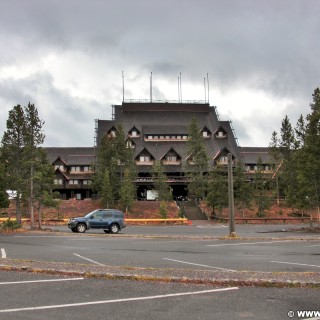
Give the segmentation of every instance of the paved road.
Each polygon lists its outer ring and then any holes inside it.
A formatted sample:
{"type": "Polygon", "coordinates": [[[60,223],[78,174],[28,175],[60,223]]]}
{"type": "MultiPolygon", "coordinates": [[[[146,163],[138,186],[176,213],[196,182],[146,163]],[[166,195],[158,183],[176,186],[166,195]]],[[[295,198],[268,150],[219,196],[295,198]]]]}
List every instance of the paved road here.
{"type": "Polygon", "coordinates": [[[159,283],[118,280],[71,278],[51,275],[0,271],[0,320],[35,320],[53,320],[122,319],[148,319],[159,320],[168,319],[172,320],[193,319],[228,320],[232,319],[261,320],[306,319],[312,316],[297,317],[297,311],[320,311],[319,298],[319,290],[313,289],[247,288],[230,287],[225,288],[201,285],[174,283],[159,283]],[[294,317],[288,317],[288,312],[295,313],[294,317]]]}
{"type": "MultiPolygon", "coordinates": [[[[193,225],[172,225],[168,226],[164,225],[160,226],[140,225],[142,226],[134,225],[129,225],[120,232],[124,235],[165,236],[183,236],[206,237],[223,237],[229,235],[229,226],[226,224],[219,224],[208,221],[193,221],[193,225]]],[[[267,224],[257,225],[240,224],[236,226],[236,232],[239,237],[264,238],[270,238],[274,237],[278,238],[307,237],[320,239],[320,234],[307,232],[305,229],[309,227],[309,224],[281,224],[271,225],[267,224]]],[[[47,226],[54,230],[61,231],[72,232],[65,226],[47,226]]],[[[89,234],[101,234],[102,230],[94,230],[92,229],[85,232],[89,234]]]]}
{"type": "MultiPolygon", "coordinates": [[[[71,233],[60,233],[31,234],[33,233],[0,235],[1,255],[11,259],[18,259],[44,261],[52,261],[72,263],[153,268],[205,269],[231,271],[255,271],[278,272],[286,271],[305,272],[320,272],[319,258],[320,252],[320,240],[263,239],[237,240],[201,239],[196,238],[188,239],[136,237],[127,237],[108,235],[100,232],[96,235],[88,234],[77,234],[71,233]]],[[[157,230],[163,232],[174,232],[170,227],[152,227],[153,232],[157,230]]],[[[190,228],[184,226],[184,230],[193,230],[197,233],[200,228],[190,228]]],[[[144,227],[130,228],[136,232],[144,227]]],[[[171,227],[180,230],[180,227],[171,227]]]]}

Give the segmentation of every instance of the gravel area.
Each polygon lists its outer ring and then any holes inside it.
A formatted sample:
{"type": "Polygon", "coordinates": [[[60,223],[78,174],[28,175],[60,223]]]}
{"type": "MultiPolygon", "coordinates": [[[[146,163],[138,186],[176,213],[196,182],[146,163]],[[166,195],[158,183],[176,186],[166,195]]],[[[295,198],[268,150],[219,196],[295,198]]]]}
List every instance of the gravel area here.
{"type": "Polygon", "coordinates": [[[31,272],[66,275],[71,276],[98,277],[124,279],[128,279],[140,281],[154,281],[173,282],[196,283],[229,286],[253,286],[276,287],[305,287],[320,288],[320,272],[255,272],[239,271],[233,272],[205,270],[157,268],[136,268],[120,266],[102,266],[83,264],[22,260],[0,259],[0,270],[13,270],[23,272],[31,272]]]}

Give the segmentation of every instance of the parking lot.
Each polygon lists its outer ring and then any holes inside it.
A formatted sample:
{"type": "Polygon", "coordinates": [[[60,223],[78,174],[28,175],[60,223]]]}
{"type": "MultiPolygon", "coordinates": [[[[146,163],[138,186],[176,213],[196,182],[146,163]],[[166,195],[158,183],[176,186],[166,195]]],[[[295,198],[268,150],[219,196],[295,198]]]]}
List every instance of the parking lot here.
{"type": "MultiPolygon", "coordinates": [[[[244,239],[230,240],[221,237],[228,232],[226,226],[200,225],[191,226],[158,226],[146,227],[142,226],[128,227],[119,235],[112,235],[97,231],[78,234],[70,232],[64,227],[60,227],[59,232],[0,234],[1,259],[51,261],[76,265],[95,266],[120,266],[130,268],[145,268],[167,270],[178,270],[184,272],[207,270],[220,271],[230,274],[241,271],[258,272],[313,272],[320,273],[319,255],[320,241],[316,234],[301,233],[287,226],[244,226],[239,229],[244,239]]],[[[94,311],[94,319],[106,319],[108,314],[113,319],[122,319],[129,316],[134,319],[163,319],[170,316],[171,319],[232,319],[286,319],[288,311],[309,310],[319,310],[319,289],[305,288],[253,288],[247,287],[186,284],[166,282],[152,282],[110,279],[99,279],[18,272],[1,271],[1,296],[0,319],[87,319],[94,311]]]]}

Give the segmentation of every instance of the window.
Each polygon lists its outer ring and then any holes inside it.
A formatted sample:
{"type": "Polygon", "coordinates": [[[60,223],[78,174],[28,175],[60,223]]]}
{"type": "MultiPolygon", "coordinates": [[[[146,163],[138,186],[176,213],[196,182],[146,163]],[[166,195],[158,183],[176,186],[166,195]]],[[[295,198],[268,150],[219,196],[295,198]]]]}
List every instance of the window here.
{"type": "Polygon", "coordinates": [[[221,156],[219,159],[220,162],[223,163],[227,163],[228,161],[228,157],[226,156],[221,156]]]}
{"type": "Polygon", "coordinates": [[[60,169],[62,171],[64,171],[64,165],[56,165],[54,166],[55,170],[60,169]]]}
{"type": "Polygon", "coordinates": [[[63,180],[61,179],[54,179],[54,184],[57,185],[62,185],[63,184],[63,180]]]}
{"type": "Polygon", "coordinates": [[[91,180],[83,180],[83,185],[89,185],[93,182],[91,180]]]}
{"type": "Polygon", "coordinates": [[[72,166],[71,168],[71,172],[80,172],[81,169],[80,166],[72,166]]]}
{"type": "Polygon", "coordinates": [[[167,156],[166,160],[170,162],[176,162],[177,161],[177,157],[173,155],[171,156],[167,156]]]}
{"type": "Polygon", "coordinates": [[[79,183],[78,180],[69,180],[69,184],[72,185],[77,185],[79,183]]]}
{"type": "Polygon", "coordinates": [[[84,172],[88,172],[91,171],[89,166],[84,166],[83,169],[84,172]]]}
{"type": "Polygon", "coordinates": [[[183,140],[187,140],[187,136],[185,134],[183,137],[183,140]]]}
{"type": "Polygon", "coordinates": [[[208,137],[208,132],[207,131],[203,131],[203,137],[208,137]]]}
{"type": "Polygon", "coordinates": [[[150,162],[150,156],[140,156],[140,162],[150,162]]]}
{"type": "Polygon", "coordinates": [[[137,137],[137,131],[135,130],[134,129],[131,133],[131,135],[135,137],[136,135],[137,137]]]}

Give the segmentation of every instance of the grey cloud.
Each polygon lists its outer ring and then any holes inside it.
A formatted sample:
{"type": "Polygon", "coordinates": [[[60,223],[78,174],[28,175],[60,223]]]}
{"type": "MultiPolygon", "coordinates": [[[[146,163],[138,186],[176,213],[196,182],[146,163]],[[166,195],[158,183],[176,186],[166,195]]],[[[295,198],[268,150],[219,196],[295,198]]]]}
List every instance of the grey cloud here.
{"type": "MultiPolygon", "coordinates": [[[[320,42],[318,41],[320,26],[318,15],[320,4],[318,0],[301,1],[297,0],[228,0],[224,1],[216,0],[157,1],[143,0],[132,1],[72,0],[65,1],[55,0],[0,0],[0,39],[2,46],[0,54],[0,68],[7,65],[26,64],[52,52],[58,56],[66,53],[81,52],[92,61],[93,66],[96,62],[108,72],[118,73],[120,83],[121,70],[134,70],[132,74],[125,74],[129,81],[134,81],[153,72],[155,80],[154,94],[161,99],[166,99],[166,92],[156,85],[157,76],[175,84],[180,71],[183,75],[183,81],[198,85],[208,72],[211,86],[227,94],[240,87],[263,91],[276,99],[290,99],[296,102],[287,106],[287,111],[294,120],[302,107],[309,104],[312,91],[319,85],[320,63],[320,42]]],[[[90,118],[87,108],[98,114],[103,102],[89,101],[71,96],[69,92],[58,90],[50,79],[41,75],[42,86],[33,78],[30,83],[8,81],[0,84],[4,89],[1,100],[16,104],[20,100],[46,96],[51,107],[56,109],[56,120],[59,112],[71,115],[81,122],[86,116],[90,118]]],[[[103,85],[107,88],[105,95],[105,106],[121,102],[121,86],[110,80],[103,85]],[[112,100],[119,95],[119,101],[112,100]],[[120,93],[111,93],[115,89],[120,93]]],[[[244,126],[239,125],[237,130],[246,140],[250,133],[244,126]]],[[[131,98],[139,98],[134,90],[127,86],[125,95],[131,98]]],[[[247,120],[256,123],[263,120],[254,115],[247,120]]],[[[272,133],[275,123],[264,122],[266,128],[270,126],[272,133]]],[[[148,98],[148,86],[144,91],[148,98]]],[[[68,119],[63,120],[68,128],[68,119]]],[[[107,114],[104,109],[101,118],[107,114]]]]}

